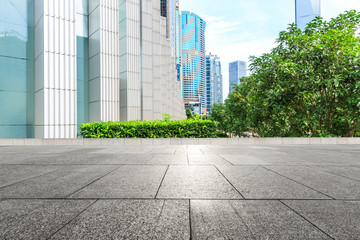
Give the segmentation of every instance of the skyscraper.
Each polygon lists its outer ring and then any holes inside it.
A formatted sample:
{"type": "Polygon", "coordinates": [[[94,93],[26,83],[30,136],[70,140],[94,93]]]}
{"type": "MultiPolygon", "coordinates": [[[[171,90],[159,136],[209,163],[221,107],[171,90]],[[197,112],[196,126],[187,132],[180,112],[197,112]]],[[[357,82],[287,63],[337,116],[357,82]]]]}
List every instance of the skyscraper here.
{"type": "Polygon", "coordinates": [[[300,29],[303,30],[305,29],[306,25],[310,22],[316,17],[321,15],[321,11],[320,0],[295,0],[295,22],[300,29]]]}
{"type": "Polygon", "coordinates": [[[176,54],[177,80],[180,81],[181,81],[182,77],[182,64],[181,60],[182,56],[182,45],[181,38],[182,34],[181,23],[181,15],[180,11],[179,0],[176,0],[176,54]]]}
{"type": "Polygon", "coordinates": [[[221,64],[220,59],[217,55],[212,55],[211,53],[206,56],[206,110],[208,115],[211,111],[212,105],[215,103],[223,102],[223,88],[221,64]]]}
{"type": "Polygon", "coordinates": [[[47,0],[40,1],[26,0],[3,0],[0,11],[0,138],[27,138],[31,137],[46,138],[63,138],[76,137],[78,125],[84,122],[105,121],[124,121],[140,119],[147,120],[162,119],[162,113],[168,113],[175,119],[185,118],[184,106],[181,93],[181,84],[177,80],[175,49],[175,27],[172,31],[168,21],[175,25],[175,4],[168,4],[169,15],[173,16],[173,21],[160,15],[161,0],[108,1],[98,0],[63,0],[59,1],[47,0]]]}
{"type": "Polygon", "coordinates": [[[235,84],[237,85],[240,84],[240,78],[247,76],[247,69],[246,62],[242,61],[234,61],[236,62],[231,62],[229,65],[229,93],[233,92],[232,91],[232,85],[235,84]]]}
{"type": "Polygon", "coordinates": [[[181,16],[182,42],[182,66],[183,70],[182,83],[183,99],[186,105],[197,105],[192,109],[195,114],[203,114],[202,108],[203,110],[205,107],[205,80],[206,76],[205,67],[205,29],[206,25],[205,21],[196,14],[186,11],[182,11],[181,16]]]}

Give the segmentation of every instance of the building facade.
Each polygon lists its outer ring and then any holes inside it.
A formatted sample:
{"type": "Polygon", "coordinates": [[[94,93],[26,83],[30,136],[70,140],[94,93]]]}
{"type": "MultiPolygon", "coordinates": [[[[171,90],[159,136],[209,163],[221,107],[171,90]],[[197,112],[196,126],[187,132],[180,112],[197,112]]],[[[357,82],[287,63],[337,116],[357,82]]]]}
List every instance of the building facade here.
{"type": "Polygon", "coordinates": [[[232,91],[232,86],[233,84],[237,85],[240,84],[240,79],[247,76],[247,66],[246,62],[242,61],[236,61],[229,63],[229,93],[233,92],[232,91]]]}
{"type": "Polygon", "coordinates": [[[186,117],[181,92],[181,85],[177,80],[175,49],[172,48],[171,35],[175,46],[175,31],[171,31],[167,18],[160,16],[161,0],[46,0],[42,1],[30,0],[20,0],[16,1],[4,0],[0,14],[0,138],[72,138],[77,136],[78,125],[84,122],[144,120],[161,119],[164,113],[170,114],[175,120],[186,117]]]}
{"type": "Polygon", "coordinates": [[[298,27],[302,30],[304,30],[309,22],[310,22],[316,17],[321,15],[321,5],[320,0],[295,0],[295,22],[298,27]]]}
{"type": "Polygon", "coordinates": [[[206,74],[205,40],[205,29],[206,25],[205,21],[196,14],[186,11],[181,11],[181,29],[182,31],[181,40],[182,58],[181,56],[182,68],[182,86],[183,100],[187,106],[201,106],[192,108],[193,113],[202,115],[206,112],[202,110],[206,108],[205,89],[206,74]]]}
{"type": "Polygon", "coordinates": [[[216,55],[212,55],[211,53],[206,56],[206,110],[206,114],[210,114],[211,113],[211,109],[214,103],[219,103],[223,102],[223,80],[221,67],[221,63],[220,58],[216,55]]]}
{"type": "Polygon", "coordinates": [[[179,82],[183,82],[181,81],[182,77],[182,60],[181,62],[182,54],[182,43],[181,39],[182,39],[181,19],[181,15],[179,3],[179,0],[176,0],[176,55],[177,79],[179,82]]]}

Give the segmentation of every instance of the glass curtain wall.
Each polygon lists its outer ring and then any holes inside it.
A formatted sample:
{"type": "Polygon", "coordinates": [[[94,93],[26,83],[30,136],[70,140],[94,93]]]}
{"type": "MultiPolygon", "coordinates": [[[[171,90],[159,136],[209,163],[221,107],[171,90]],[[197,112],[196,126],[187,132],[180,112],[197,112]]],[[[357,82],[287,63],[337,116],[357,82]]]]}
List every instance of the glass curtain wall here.
{"type": "MultiPolygon", "coordinates": [[[[206,24],[204,20],[195,14],[184,10],[181,14],[181,25],[182,33],[181,37],[182,59],[181,57],[183,75],[182,77],[183,99],[185,103],[196,102],[201,102],[201,108],[206,108],[206,98],[205,94],[206,80],[206,68],[205,45],[205,30],[206,24]]],[[[200,108],[199,110],[200,114],[203,114],[200,108]]]]}
{"type": "Polygon", "coordinates": [[[30,138],[34,136],[34,79],[34,0],[0,0],[0,95],[0,138],[30,138]]]}
{"type": "Polygon", "coordinates": [[[76,20],[77,42],[77,119],[78,127],[83,123],[88,122],[89,120],[88,87],[89,54],[88,21],[88,0],[76,0],[76,20]]]}
{"type": "Polygon", "coordinates": [[[246,62],[240,61],[234,61],[236,62],[231,62],[229,65],[229,93],[233,92],[232,91],[232,86],[233,84],[237,85],[240,84],[240,80],[242,77],[246,77],[247,73],[247,69],[246,62]]]}

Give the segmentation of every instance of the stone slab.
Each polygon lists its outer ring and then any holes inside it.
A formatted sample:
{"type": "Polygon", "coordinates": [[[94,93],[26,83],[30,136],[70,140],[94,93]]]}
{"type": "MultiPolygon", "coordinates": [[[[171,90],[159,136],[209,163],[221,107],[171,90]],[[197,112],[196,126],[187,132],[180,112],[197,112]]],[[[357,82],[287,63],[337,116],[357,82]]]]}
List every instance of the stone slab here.
{"type": "Polygon", "coordinates": [[[356,180],[353,180],[339,176],[329,173],[321,171],[312,167],[302,166],[268,166],[266,167],[282,175],[294,180],[320,192],[332,197],[336,199],[360,199],[360,182],[356,180]]]}
{"type": "Polygon", "coordinates": [[[343,166],[345,167],[339,166],[316,166],[317,169],[330,173],[340,176],[346,177],[351,179],[360,181],[360,167],[349,167],[343,166]]]}
{"type": "Polygon", "coordinates": [[[192,154],[198,154],[203,155],[203,153],[200,148],[188,148],[188,147],[184,149],[182,148],[176,150],[175,155],[192,154]]]}
{"type": "Polygon", "coordinates": [[[320,193],[286,178],[279,175],[259,166],[218,166],[219,169],[224,175],[243,196],[248,199],[330,199],[321,193],[320,193]]]}
{"type": "Polygon", "coordinates": [[[222,157],[234,165],[270,165],[272,164],[266,161],[252,156],[246,155],[224,154],[220,154],[221,158],[222,157]]]}
{"type": "Polygon", "coordinates": [[[160,239],[190,239],[189,217],[188,201],[138,200],[100,200],[58,232],[50,239],[160,239]]]}
{"type": "Polygon", "coordinates": [[[117,164],[124,165],[141,165],[145,164],[150,161],[150,160],[153,156],[152,155],[142,154],[121,154],[117,155],[104,155],[104,158],[99,161],[100,160],[96,161],[101,164],[114,164],[119,165],[117,164]]]}
{"type": "Polygon", "coordinates": [[[170,166],[159,191],[158,198],[173,199],[241,199],[240,195],[213,166],[170,166]]]}
{"type": "Polygon", "coordinates": [[[43,239],[47,239],[59,230],[66,224],[91,205],[95,201],[87,200],[72,201],[66,200],[7,200],[0,202],[0,239],[43,239]]]}
{"type": "Polygon", "coordinates": [[[125,165],[103,178],[97,181],[76,193],[69,197],[71,198],[155,198],[155,197],[167,168],[167,166],[141,166],[125,165]]]}
{"type": "Polygon", "coordinates": [[[230,162],[227,161],[223,158],[218,155],[214,154],[212,155],[206,154],[208,155],[198,154],[188,154],[189,164],[192,165],[231,165],[230,162]]]}
{"type": "Polygon", "coordinates": [[[158,155],[175,155],[175,153],[177,149],[178,148],[173,146],[169,146],[163,147],[163,146],[159,148],[155,148],[153,152],[151,153],[158,155]]]}
{"type": "Polygon", "coordinates": [[[307,239],[332,239],[281,203],[277,201],[259,201],[223,200],[217,201],[191,200],[191,215],[192,233],[193,239],[201,240],[204,239],[277,239],[275,240],[288,239],[300,240],[307,239]]]}
{"type": "Polygon", "coordinates": [[[283,201],[290,207],[303,216],[319,228],[328,234],[335,239],[358,239],[360,235],[360,201],[295,201],[283,201]]]}
{"type": "Polygon", "coordinates": [[[55,171],[61,168],[61,166],[46,166],[40,165],[40,166],[18,165],[3,165],[1,166],[0,167],[0,188],[9,185],[19,182],[45,174],[55,171]]]}
{"type": "Polygon", "coordinates": [[[188,165],[188,161],[186,153],[182,155],[156,155],[146,164],[161,165],[188,165]]]}
{"type": "Polygon", "coordinates": [[[11,185],[0,189],[0,199],[9,198],[64,198],[107,174],[117,168],[119,167],[110,165],[104,166],[83,166],[66,166],[54,172],[11,185]]]}
{"type": "Polygon", "coordinates": [[[96,154],[98,148],[80,148],[64,146],[50,146],[46,147],[42,146],[41,147],[37,146],[31,147],[27,146],[18,148],[14,147],[10,147],[6,149],[0,149],[0,164],[25,164],[29,165],[36,164],[90,164],[94,163],[95,164],[100,162],[99,160],[106,158],[108,155],[104,154],[100,155],[96,154]]]}

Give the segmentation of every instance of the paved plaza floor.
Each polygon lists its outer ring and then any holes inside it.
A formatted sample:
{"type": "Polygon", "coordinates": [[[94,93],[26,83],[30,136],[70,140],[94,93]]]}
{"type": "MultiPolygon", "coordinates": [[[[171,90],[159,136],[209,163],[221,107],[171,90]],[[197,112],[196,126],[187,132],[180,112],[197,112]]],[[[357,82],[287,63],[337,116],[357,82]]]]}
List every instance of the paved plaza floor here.
{"type": "Polygon", "coordinates": [[[360,145],[269,145],[227,146],[211,145],[185,146],[68,146],[0,147],[0,239],[277,239],[360,239],[360,145]]]}

